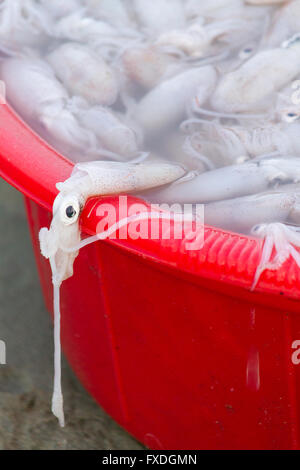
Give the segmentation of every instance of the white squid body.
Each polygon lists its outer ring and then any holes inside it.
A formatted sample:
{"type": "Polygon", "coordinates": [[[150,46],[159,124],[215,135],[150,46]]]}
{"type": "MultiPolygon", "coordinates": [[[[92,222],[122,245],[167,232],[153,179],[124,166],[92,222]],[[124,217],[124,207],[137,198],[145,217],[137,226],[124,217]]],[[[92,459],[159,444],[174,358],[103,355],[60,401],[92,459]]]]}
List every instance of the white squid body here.
{"type": "Polygon", "coordinates": [[[38,0],[38,3],[48,12],[55,18],[57,18],[65,16],[73,12],[77,9],[80,8],[80,1],[78,0],[38,0]]]}
{"type": "Polygon", "coordinates": [[[68,95],[65,89],[56,79],[50,67],[43,61],[38,59],[24,58],[15,58],[5,60],[1,65],[1,76],[6,83],[7,93],[9,99],[17,110],[21,112],[27,119],[37,119],[43,117],[49,105],[52,107],[56,105],[60,110],[63,102],[68,99],[68,95]]]}
{"type": "Polygon", "coordinates": [[[98,106],[84,110],[78,110],[78,120],[84,127],[92,131],[99,139],[100,145],[118,156],[120,160],[127,160],[134,157],[139,152],[139,138],[136,131],[127,125],[109,109],[98,106]]]}
{"type": "Polygon", "coordinates": [[[32,0],[3,0],[0,6],[0,31],[1,47],[4,51],[17,52],[24,46],[34,46],[43,44],[43,43],[47,37],[46,32],[49,26],[49,21],[43,10],[32,0]]]}
{"type": "Polygon", "coordinates": [[[47,63],[39,59],[23,58],[15,58],[3,61],[0,67],[1,71],[1,77],[5,81],[7,97],[14,107],[23,117],[34,125],[38,124],[42,126],[49,136],[51,141],[63,149],[74,149],[83,150],[95,146],[94,138],[90,133],[82,129],[75,117],[66,107],[69,97],[65,89],[54,75],[52,70],[47,63]]]}
{"type": "MultiPolygon", "coordinates": [[[[190,158],[199,160],[205,162],[206,169],[212,170],[223,166],[236,164],[241,162],[240,156],[243,154],[239,154],[237,160],[237,155],[233,154],[228,155],[224,150],[218,143],[205,140],[200,132],[195,132],[190,135],[184,138],[184,142],[183,147],[185,152],[190,158]]],[[[242,162],[245,161],[242,157],[242,162]]]]}
{"type": "Polygon", "coordinates": [[[168,203],[176,202],[181,203],[205,203],[224,200],[262,192],[277,185],[292,182],[296,183],[300,181],[300,159],[296,158],[282,158],[270,159],[272,158],[254,162],[248,162],[238,165],[229,166],[206,172],[198,175],[197,172],[191,173],[190,179],[186,176],[167,187],[153,191],[150,201],[168,203]]]}
{"type": "Polygon", "coordinates": [[[204,158],[198,153],[189,151],[185,145],[185,136],[177,132],[171,133],[173,134],[168,134],[164,140],[162,146],[162,154],[171,161],[178,163],[182,165],[189,171],[196,171],[200,174],[208,169],[212,169],[213,165],[209,167],[208,159],[204,158]]]}
{"type": "Polygon", "coordinates": [[[132,80],[144,88],[149,90],[157,85],[163,78],[163,77],[179,68],[178,60],[173,56],[166,53],[158,47],[152,46],[142,46],[144,45],[130,48],[125,51],[122,57],[122,64],[127,76],[132,80]]]}
{"type": "Polygon", "coordinates": [[[159,46],[170,46],[183,52],[187,55],[193,58],[201,58],[207,54],[210,47],[216,39],[223,39],[228,40],[228,36],[237,31],[240,35],[248,29],[248,23],[242,20],[225,20],[206,25],[202,25],[198,23],[193,24],[188,28],[184,30],[172,30],[161,34],[155,43],[159,46]]]}
{"type": "Polygon", "coordinates": [[[212,123],[198,133],[202,151],[213,159],[219,154],[223,163],[237,160],[241,157],[246,157],[251,158],[273,153],[278,152],[283,155],[295,155],[300,156],[300,141],[299,137],[300,131],[300,126],[297,121],[293,124],[287,125],[274,125],[268,124],[250,128],[239,126],[234,126],[230,127],[212,123]]]}
{"type": "Polygon", "coordinates": [[[276,222],[289,223],[290,215],[295,207],[299,206],[300,198],[300,188],[298,187],[292,192],[278,191],[268,192],[215,202],[206,205],[204,215],[206,224],[212,226],[239,233],[250,234],[253,227],[259,224],[276,222]]]}
{"type": "Polygon", "coordinates": [[[182,0],[152,0],[150,3],[149,0],[133,0],[134,5],[138,21],[145,30],[152,34],[157,33],[171,29],[184,28],[186,23],[185,14],[182,0]]]}
{"type": "Polygon", "coordinates": [[[211,0],[207,1],[191,0],[187,0],[185,3],[186,14],[189,19],[193,19],[198,17],[221,18],[231,18],[236,15],[242,16],[244,8],[244,0],[211,0]]]}
{"type": "Polygon", "coordinates": [[[245,0],[246,2],[246,4],[253,5],[278,5],[283,4],[288,2],[290,0],[245,0]]]}
{"type": "Polygon", "coordinates": [[[292,123],[296,121],[300,118],[300,81],[296,80],[290,85],[279,92],[277,96],[276,109],[276,116],[283,122],[288,123],[292,123]]]}
{"type": "Polygon", "coordinates": [[[105,21],[100,21],[86,15],[85,11],[81,10],[77,10],[67,16],[63,16],[59,21],[54,24],[53,29],[53,33],[55,37],[76,41],[92,45],[106,38],[116,37],[118,33],[116,29],[105,21]]]}
{"type": "Polygon", "coordinates": [[[204,154],[210,163],[210,169],[218,168],[230,165],[239,164],[248,160],[249,158],[242,143],[235,135],[224,129],[221,134],[214,139],[216,140],[207,140],[206,135],[200,132],[195,132],[185,138],[185,147],[190,155],[201,158],[204,154]]]}
{"type": "Polygon", "coordinates": [[[238,69],[225,75],[220,81],[214,94],[211,99],[211,103],[214,109],[224,112],[243,112],[263,110],[272,103],[275,97],[275,93],[291,81],[299,74],[300,68],[300,43],[296,41],[290,47],[265,50],[258,53],[251,58],[238,69]]]}
{"type": "Polygon", "coordinates": [[[86,4],[91,14],[91,16],[95,16],[100,19],[107,21],[114,26],[119,27],[128,27],[132,26],[132,21],[129,12],[126,7],[127,1],[119,0],[86,0],[86,4]]]}
{"type": "Polygon", "coordinates": [[[78,253],[80,242],[79,216],[88,197],[140,191],[153,187],[170,183],[183,175],[185,170],[180,166],[172,164],[155,163],[135,165],[99,161],[76,165],[71,176],[66,182],[57,184],[57,189],[60,191],[53,204],[53,218],[50,229],[42,228],[39,235],[42,255],[50,260],[54,290],[54,314],[55,364],[54,387],[52,402],[52,411],[59,420],[61,426],[64,426],[63,396],[61,386],[61,357],[60,334],[60,303],[59,296],[61,283],[73,275],[73,265],[78,253]]]}
{"type": "Polygon", "coordinates": [[[217,79],[217,75],[215,70],[211,65],[206,67],[194,68],[186,71],[168,80],[164,81],[146,95],[139,103],[135,111],[135,117],[145,131],[146,135],[152,135],[156,133],[163,132],[180,121],[184,114],[188,104],[197,93],[199,103],[202,104],[209,98],[215,87],[217,79]]]}
{"type": "Polygon", "coordinates": [[[82,97],[92,104],[111,105],[116,101],[119,91],[119,84],[115,73],[111,67],[100,57],[86,46],[70,42],[72,43],[66,43],[60,46],[47,56],[47,60],[52,67],[58,77],[63,83],[72,95],[78,96],[82,97]]]}
{"type": "Polygon", "coordinates": [[[300,33],[300,0],[295,0],[288,2],[281,8],[275,12],[273,20],[268,30],[267,31],[262,44],[263,47],[278,47],[283,41],[288,40],[292,35],[300,33]]]}

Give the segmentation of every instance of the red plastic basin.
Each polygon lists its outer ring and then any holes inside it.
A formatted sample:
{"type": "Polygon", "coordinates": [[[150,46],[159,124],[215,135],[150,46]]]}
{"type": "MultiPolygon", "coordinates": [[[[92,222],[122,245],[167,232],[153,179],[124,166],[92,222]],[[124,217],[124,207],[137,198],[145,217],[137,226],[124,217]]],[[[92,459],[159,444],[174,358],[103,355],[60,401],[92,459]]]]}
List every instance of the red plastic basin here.
{"type": "MultiPolygon", "coordinates": [[[[109,414],[138,439],[154,449],[299,449],[300,367],[292,364],[292,342],[300,340],[299,287],[299,271],[293,261],[287,261],[280,271],[264,273],[255,292],[250,290],[262,247],[262,241],[208,227],[206,227],[204,248],[197,252],[186,252],[180,240],[128,240],[99,242],[81,250],[75,264],[75,275],[62,286],[62,340],[64,350],[74,370],[86,388],[109,414]]],[[[56,194],[55,183],[70,176],[73,164],[57,153],[36,135],[6,106],[0,106],[0,175],[25,195],[28,218],[42,287],[48,309],[52,312],[52,290],[49,264],[39,253],[38,234],[41,227],[50,225],[51,207],[56,194]]],[[[98,220],[96,210],[100,200],[89,201],[82,217],[82,227],[87,234],[94,234],[98,220]]]]}

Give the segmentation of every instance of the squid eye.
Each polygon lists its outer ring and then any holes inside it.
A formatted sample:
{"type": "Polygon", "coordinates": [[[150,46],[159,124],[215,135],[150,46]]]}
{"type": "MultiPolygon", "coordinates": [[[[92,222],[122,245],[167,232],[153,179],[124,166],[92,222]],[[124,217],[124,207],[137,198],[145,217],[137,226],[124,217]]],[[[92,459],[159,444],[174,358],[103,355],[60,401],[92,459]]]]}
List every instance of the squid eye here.
{"type": "Polygon", "coordinates": [[[299,120],[299,116],[298,114],[293,112],[288,112],[290,113],[286,113],[284,117],[284,120],[289,123],[296,121],[298,118],[299,120]]]}
{"type": "Polygon", "coordinates": [[[253,53],[253,49],[252,47],[248,47],[246,48],[241,51],[239,55],[240,59],[246,59],[253,53]]]}
{"type": "Polygon", "coordinates": [[[66,216],[70,219],[74,218],[76,215],[77,214],[76,211],[73,206],[72,207],[71,205],[66,208],[66,216]]]}
{"type": "Polygon", "coordinates": [[[265,225],[258,225],[254,226],[251,230],[251,233],[254,235],[260,236],[264,233],[265,227],[265,225]]]}
{"type": "Polygon", "coordinates": [[[75,223],[78,219],[80,214],[80,205],[78,199],[75,197],[68,197],[60,206],[60,218],[62,222],[66,225],[70,225],[75,223]]]}

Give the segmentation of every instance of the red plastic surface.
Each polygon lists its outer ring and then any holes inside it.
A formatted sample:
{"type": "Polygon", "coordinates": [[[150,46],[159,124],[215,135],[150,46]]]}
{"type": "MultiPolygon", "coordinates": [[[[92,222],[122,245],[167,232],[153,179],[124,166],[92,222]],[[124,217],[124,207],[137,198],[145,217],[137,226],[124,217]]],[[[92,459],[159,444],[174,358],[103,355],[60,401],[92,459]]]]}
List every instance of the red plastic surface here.
{"type": "MultiPolygon", "coordinates": [[[[184,242],[177,240],[127,240],[99,242],[82,250],[75,263],[75,275],[62,286],[62,337],[64,350],[80,380],[101,405],[124,427],[146,445],[154,449],[266,449],[299,448],[299,403],[300,367],[292,364],[292,343],[300,338],[299,298],[299,270],[290,260],[277,272],[265,272],[254,294],[250,289],[262,247],[261,241],[207,227],[203,249],[197,252],[186,252],[184,242]]],[[[0,106],[0,174],[26,195],[26,207],[42,286],[48,309],[52,311],[52,291],[49,264],[39,253],[38,232],[41,227],[49,225],[51,218],[50,208],[56,194],[55,183],[69,176],[73,165],[53,150],[26,127],[7,106],[0,106]]],[[[82,217],[83,231],[93,234],[99,220],[95,212],[101,200],[94,199],[89,201],[82,217]]],[[[117,204],[115,199],[108,198],[110,202],[117,204]]]]}

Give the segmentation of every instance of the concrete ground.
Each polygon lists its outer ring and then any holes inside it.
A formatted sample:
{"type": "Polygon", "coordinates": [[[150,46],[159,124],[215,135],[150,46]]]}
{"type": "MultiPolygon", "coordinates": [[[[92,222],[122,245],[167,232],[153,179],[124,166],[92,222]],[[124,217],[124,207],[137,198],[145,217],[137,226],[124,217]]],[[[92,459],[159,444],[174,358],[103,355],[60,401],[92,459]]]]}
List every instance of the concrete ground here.
{"type": "Polygon", "coordinates": [[[0,365],[0,450],[47,449],[110,449],[123,450],[143,449],[140,445],[108,417],[83,389],[65,361],[63,361],[63,383],[67,421],[67,427],[60,429],[50,410],[53,368],[53,350],[52,327],[42,299],[23,206],[23,200],[21,195],[4,182],[0,180],[0,340],[5,341],[7,350],[7,365],[0,365]]]}

